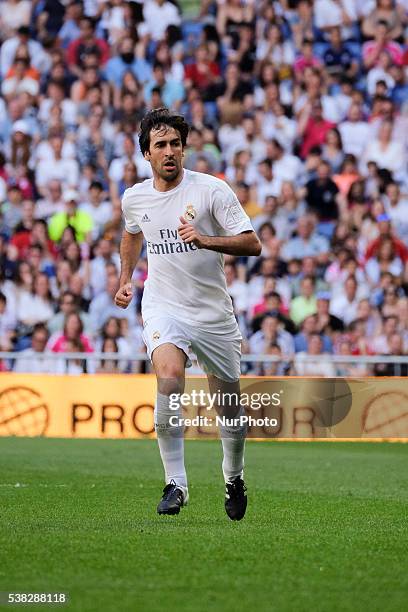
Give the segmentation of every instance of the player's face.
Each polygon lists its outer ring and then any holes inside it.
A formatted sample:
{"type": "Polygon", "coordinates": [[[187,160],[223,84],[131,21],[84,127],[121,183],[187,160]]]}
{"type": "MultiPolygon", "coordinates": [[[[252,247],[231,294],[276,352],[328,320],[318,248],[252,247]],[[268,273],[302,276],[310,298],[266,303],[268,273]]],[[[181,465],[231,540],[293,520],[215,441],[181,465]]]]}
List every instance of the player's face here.
{"type": "Polygon", "coordinates": [[[183,148],[179,132],[173,128],[167,127],[162,127],[156,130],[152,130],[150,134],[150,150],[146,152],[145,157],[151,164],[152,170],[154,175],[158,176],[163,180],[167,182],[172,182],[176,180],[182,171],[182,166],[183,148]]]}

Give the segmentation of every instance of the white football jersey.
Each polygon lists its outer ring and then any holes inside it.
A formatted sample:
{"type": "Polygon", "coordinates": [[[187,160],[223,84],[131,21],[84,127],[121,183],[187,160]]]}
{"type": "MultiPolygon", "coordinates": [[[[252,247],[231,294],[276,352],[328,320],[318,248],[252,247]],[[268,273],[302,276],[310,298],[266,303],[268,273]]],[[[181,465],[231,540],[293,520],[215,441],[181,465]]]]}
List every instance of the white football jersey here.
{"type": "Polygon", "coordinates": [[[142,313],[144,321],[159,314],[167,314],[190,323],[198,323],[202,326],[220,326],[234,319],[232,303],[226,287],[224,272],[224,256],[220,253],[205,249],[198,249],[194,244],[185,244],[177,233],[181,216],[194,225],[200,234],[215,236],[237,235],[244,231],[253,230],[251,223],[233,191],[224,181],[209,175],[184,169],[183,180],[173,189],[166,192],[157,191],[153,185],[153,179],[148,179],[126,190],[123,196],[122,205],[126,230],[133,234],[142,231],[147,243],[148,275],[145,285],[142,303],[142,313]]]}

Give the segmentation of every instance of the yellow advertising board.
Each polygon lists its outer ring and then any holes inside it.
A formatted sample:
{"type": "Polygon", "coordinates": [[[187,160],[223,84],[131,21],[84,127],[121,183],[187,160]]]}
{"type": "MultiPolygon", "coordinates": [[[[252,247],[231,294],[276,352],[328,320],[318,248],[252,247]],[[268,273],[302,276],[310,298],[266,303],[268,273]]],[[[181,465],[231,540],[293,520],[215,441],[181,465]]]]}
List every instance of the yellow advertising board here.
{"type": "MultiPolygon", "coordinates": [[[[408,378],[331,379],[290,377],[284,378],[250,378],[242,377],[240,403],[245,409],[250,438],[290,439],[408,439],[408,378]]],[[[153,414],[156,391],[156,383],[154,375],[106,375],[62,376],[2,373],[0,377],[0,436],[36,436],[92,438],[131,438],[154,437],[153,414]]],[[[181,399],[183,424],[186,437],[210,438],[218,435],[216,404],[225,406],[226,397],[210,397],[206,378],[187,378],[186,393],[181,399]]]]}
{"type": "Polygon", "coordinates": [[[51,437],[128,438],[151,436],[154,432],[153,423],[153,412],[156,383],[153,375],[130,376],[124,375],[97,375],[67,376],[24,374],[0,374],[0,435],[37,436],[42,435],[51,437]]]}

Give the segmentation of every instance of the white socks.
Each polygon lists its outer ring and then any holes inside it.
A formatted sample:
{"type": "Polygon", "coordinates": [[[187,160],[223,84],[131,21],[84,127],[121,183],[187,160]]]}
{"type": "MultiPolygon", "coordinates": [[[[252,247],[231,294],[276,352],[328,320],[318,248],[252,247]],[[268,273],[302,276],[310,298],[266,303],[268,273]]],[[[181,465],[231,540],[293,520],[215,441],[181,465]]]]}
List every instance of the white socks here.
{"type": "MultiPolygon", "coordinates": [[[[247,425],[238,425],[225,425],[220,426],[220,432],[222,441],[223,453],[223,459],[222,468],[225,482],[228,482],[238,476],[243,477],[244,462],[245,440],[247,429],[247,425]]],[[[239,412],[235,418],[237,419],[245,414],[245,410],[241,407],[239,412]]]]}
{"type": "MultiPolygon", "coordinates": [[[[179,418],[183,415],[181,406],[176,410],[170,409],[170,401],[168,396],[158,392],[154,414],[154,420],[160,453],[165,472],[165,480],[167,485],[172,480],[177,484],[187,498],[187,477],[184,462],[184,426],[171,425],[169,421],[171,416],[179,418]]],[[[244,461],[245,439],[247,431],[247,426],[238,424],[220,426],[223,452],[223,460],[222,467],[225,483],[239,476],[243,477],[244,461]]],[[[235,418],[246,415],[242,407],[235,418]]]]}
{"type": "Polygon", "coordinates": [[[160,453],[165,472],[165,480],[167,485],[172,479],[182,489],[185,497],[187,493],[187,478],[184,463],[184,429],[182,426],[172,425],[168,422],[171,416],[182,417],[182,411],[180,406],[176,411],[169,408],[169,397],[158,392],[154,414],[154,419],[160,453]]]}

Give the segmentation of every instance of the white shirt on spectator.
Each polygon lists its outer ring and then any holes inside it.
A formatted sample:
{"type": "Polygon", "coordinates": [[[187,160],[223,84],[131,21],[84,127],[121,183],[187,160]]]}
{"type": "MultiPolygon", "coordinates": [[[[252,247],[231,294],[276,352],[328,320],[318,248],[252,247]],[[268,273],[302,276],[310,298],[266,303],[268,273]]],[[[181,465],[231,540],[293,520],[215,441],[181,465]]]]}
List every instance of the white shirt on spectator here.
{"type": "MultiPolygon", "coordinates": [[[[284,329],[279,329],[277,333],[276,342],[282,351],[282,355],[286,357],[293,355],[295,351],[294,346],[294,341],[292,335],[284,329]]],[[[267,342],[263,331],[259,329],[249,340],[250,352],[254,354],[262,354],[266,352],[267,346],[267,342]]]]}
{"type": "MultiPolygon", "coordinates": [[[[365,266],[365,270],[368,278],[375,286],[379,284],[380,279],[381,271],[380,265],[377,258],[373,257],[368,260],[365,266]]],[[[394,260],[389,263],[387,269],[392,275],[397,277],[402,274],[404,268],[401,259],[397,256],[394,260]]]]}
{"type": "Polygon", "coordinates": [[[139,26],[140,33],[142,36],[146,32],[150,34],[153,40],[158,41],[163,39],[166,30],[169,25],[179,25],[181,21],[180,16],[175,5],[167,1],[164,2],[161,6],[154,0],[147,0],[144,5],[143,9],[144,23],[139,26]]]}
{"type": "MultiPolygon", "coordinates": [[[[337,100],[333,96],[327,95],[321,95],[321,101],[323,112],[323,116],[325,120],[335,123],[338,123],[342,118],[337,104],[337,100]]],[[[294,105],[294,109],[296,114],[298,114],[309,100],[305,93],[298,98],[298,99],[294,105]]]]}
{"type": "Polygon", "coordinates": [[[309,362],[310,355],[306,352],[303,351],[296,354],[294,366],[295,365],[296,374],[300,376],[320,376],[329,378],[336,376],[336,371],[333,363],[326,361],[327,353],[320,353],[322,354],[313,357],[319,357],[319,360],[314,359],[313,361],[309,362]]]}
{"type": "Polygon", "coordinates": [[[391,206],[387,198],[385,198],[384,204],[386,212],[392,220],[392,224],[396,232],[401,239],[408,245],[408,199],[402,197],[399,201],[396,206],[391,206]]]}
{"type": "MultiPolygon", "coordinates": [[[[11,67],[13,63],[16,51],[21,43],[19,36],[15,36],[4,41],[1,47],[0,54],[0,68],[1,74],[4,78],[11,67]]],[[[30,39],[28,42],[28,50],[30,55],[32,67],[36,68],[41,73],[46,73],[49,69],[51,64],[51,60],[45,51],[42,45],[36,41],[30,39]]]]}
{"type": "Polygon", "coordinates": [[[92,324],[94,332],[99,332],[108,318],[113,317],[121,319],[127,319],[131,327],[136,321],[135,309],[131,307],[125,310],[122,309],[114,304],[113,300],[109,294],[105,291],[101,292],[91,302],[89,310],[91,324],[92,324]]]}
{"type": "Polygon", "coordinates": [[[334,315],[340,319],[347,325],[348,325],[357,318],[358,305],[361,298],[356,298],[351,302],[349,301],[344,293],[343,293],[331,299],[330,308],[330,314],[334,315]]]}
{"type": "MultiPolygon", "coordinates": [[[[90,267],[91,272],[90,277],[90,284],[92,288],[93,295],[95,296],[100,293],[104,292],[106,285],[106,266],[107,262],[103,257],[99,256],[90,261],[90,267]]],[[[114,263],[119,273],[120,269],[120,258],[119,253],[115,252],[112,256],[110,262],[114,263]]]]}
{"type": "Polygon", "coordinates": [[[225,124],[218,130],[218,139],[220,143],[224,159],[231,164],[234,153],[241,147],[246,150],[247,145],[245,132],[243,126],[233,126],[229,124],[225,124]]]}
{"type": "Polygon", "coordinates": [[[279,178],[275,177],[270,181],[264,181],[258,185],[257,194],[257,201],[260,206],[264,206],[267,196],[274,196],[276,197],[280,195],[282,181],[279,178]]]}
{"type": "Polygon", "coordinates": [[[395,86],[395,82],[392,76],[381,68],[379,67],[374,67],[368,72],[367,77],[367,90],[370,95],[373,96],[375,92],[377,81],[385,81],[388,89],[391,90],[395,86]]]}
{"type": "Polygon", "coordinates": [[[303,165],[300,159],[293,155],[288,154],[284,154],[281,159],[277,160],[273,162],[273,170],[274,178],[282,182],[287,181],[296,183],[303,171],[303,165]]]}
{"type": "Polygon", "coordinates": [[[404,148],[400,142],[390,141],[386,149],[380,146],[380,143],[377,139],[368,143],[365,148],[362,161],[363,170],[366,172],[366,164],[371,161],[375,161],[379,168],[385,168],[395,174],[394,178],[398,178],[398,174],[404,172],[406,169],[406,156],[404,148]]]}
{"type": "Polygon", "coordinates": [[[231,285],[227,286],[227,291],[233,300],[234,304],[234,310],[239,313],[247,311],[248,307],[248,284],[236,278],[231,285]]]}
{"type": "Polygon", "coordinates": [[[79,179],[79,167],[77,161],[73,159],[62,159],[54,161],[43,160],[38,163],[35,173],[36,183],[38,187],[45,187],[50,180],[55,179],[59,180],[62,183],[63,187],[76,187],[79,179]]]}
{"type": "Polygon", "coordinates": [[[58,360],[51,359],[48,352],[42,352],[36,351],[32,348],[28,348],[18,353],[18,359],[16,359],[13,371],[17,373],[39,373],[49,374],[60,373],[61,368],[58,360]]]}
{"type": "MultiPolygon", "coordinates": [[[[73,125],[77,125],[77,107],[76,103],[71,100],[67,98],[61,101],[62,118],[65,124],[73,125]]],[[[54,103],[50,98],[45,98],[41,103],[39,108],[38,117],[39,121],[47,123],[49,119],[51,109],[54,103]]]]}
{"type": "Polygon", "coordinates": [[[359,158],[360,158],[369,139],[371,130],[369,124],[364,121],[350,122],[352,121],[344,121],[339,125],[339,129],[342,139],[343,145],[343,149],[346,154],[352,154],[359,158]]]}
{"type": "Polygon", "coordinates": [[[8,342],[8,337],[9,333],[15,329],[17,323],[15,315],[15,311],[13,311],[11,307],[6,303],[6,307],[4,312],[0,314],[0,345],[8,342]]]}
{"type": "Polygon", "coordinates": [[[341,0],[340,2],[336,2],[333,0],[317,0],[314,4],[314,17],[316,26],[320,29],[336,26],[341,26],[343,23],[342,9],[346,12],[351,20],[356,21],[357,19],[357,14],[353,0],[341,0]]]}
{"type": "MultiPolygon", "coordinates": [[[[45,160],[50,163],[54,162],[54,155],[53,150],[48,140],[42,140],[38,145],[35,151],[36,163],[45,160]]],[[[66,139],[65,138],[62,146],[61,155],[62,159],[76,159],[77,151],[74,143],[66,139]]]]}
{"type": "Polygon", "coordinates": [[[277,117],[271,113],[265,113],[262,123],[262,135],[266,140],[276,138],[285,149],[286,150],[290,150],[296,137],[296,122],[288,117],[284,116],[277,117]]]}
{"type": "Polygon", "coordinates": [[[152,178],[152,172],[150,163],[141,156],[136,153],[131,160],[126,156],[114,159],[111,163],[109,167],[109,177],[111,181],[118,182],[123,179],[125,165],[131,161],[136,165],[138,177],[141,178],[152,178]]]}
{"type": "Polygon", "coordinates": [[[88,213],[92,218],[94,222],[94,226],[92,231],[92,235],[93,239],[97,239],[102,232],[106,224],[111,220],[112,216],[112,205],[110,201],[106,200],[95,206],[89,202],[85,202],[79,205],[79,209],[88,213]]]}
{"type": "Polygon", "coordinates": [[[61,212],[65,211],[65,203],[61,200],[57,202],[53,202],[47,198],[44,198],[37,201],[35,206],[34,217],[37,219],[46,219],[50,217],[57,212],[61,212]]]}
{"type": "Polygon", "coordinates": [[[258,41],[256,55],[257,59],[261,61],[267,59],[278,65],[286,65],[291,66],[294,62],[295,58],[294,45],[288,40],[281,45],[277,45],[270,50],[270,45],[267,39],[263,39],[258,41]]]}
{"type": "Polygon", "coordinates": [[[17,306],[17,320],[31,324],[41,323],[45,323],[53,316],[54,312],[51,306],[47,301],[40,297],[32,294],[26,291],[20,293],[17,306]]]}
{"type": "Polygon", "coordinates": [[[0,18],[3,24],[8,28],[12,30],[15,30],[22,26],[28,26],[30,22],[31,8],[31,4],[30,0],[21,0],[17,3],[4,0],[0,5],[0,18]]]}

